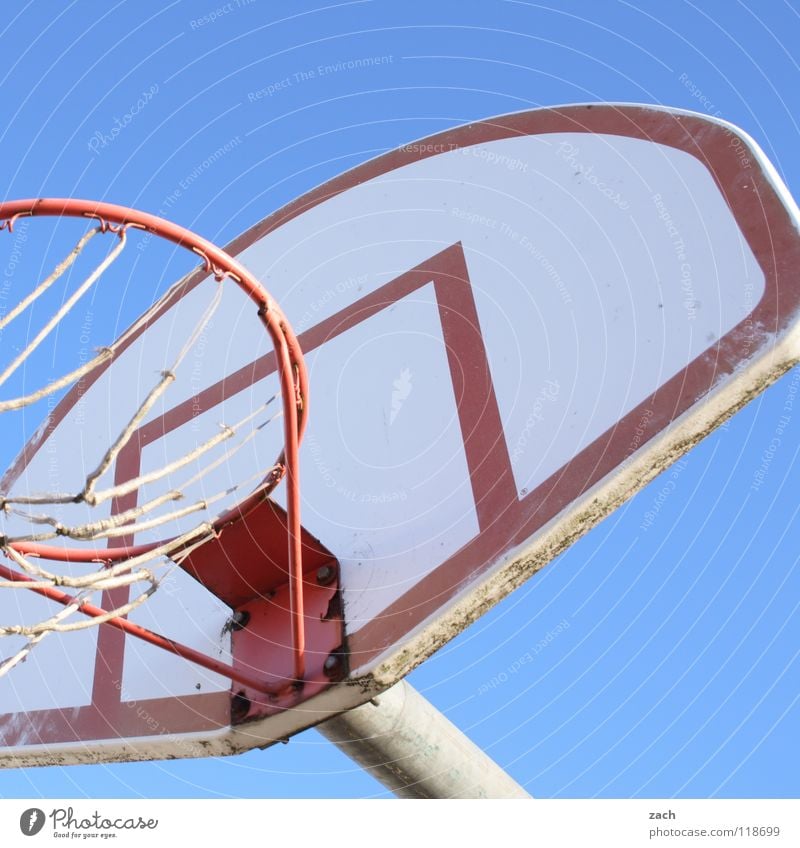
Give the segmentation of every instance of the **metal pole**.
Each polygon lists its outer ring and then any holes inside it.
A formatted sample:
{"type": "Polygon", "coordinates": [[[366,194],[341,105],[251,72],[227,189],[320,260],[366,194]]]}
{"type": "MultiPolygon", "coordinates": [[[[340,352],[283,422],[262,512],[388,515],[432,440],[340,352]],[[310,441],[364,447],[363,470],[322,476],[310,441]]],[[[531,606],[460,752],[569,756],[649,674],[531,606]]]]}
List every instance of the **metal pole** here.
{"type": "Polygon", "coordinates": [[[325,737],[400,798],[530,798],[529,794],[407,682],[401,681],[368,703],[328,720],[316,727],[325,737]]]}

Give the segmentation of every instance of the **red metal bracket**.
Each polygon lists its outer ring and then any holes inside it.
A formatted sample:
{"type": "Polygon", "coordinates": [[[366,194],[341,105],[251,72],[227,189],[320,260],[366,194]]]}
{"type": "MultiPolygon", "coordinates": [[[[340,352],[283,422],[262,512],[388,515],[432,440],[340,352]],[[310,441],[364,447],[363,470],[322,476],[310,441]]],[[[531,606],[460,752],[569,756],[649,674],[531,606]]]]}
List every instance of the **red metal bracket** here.
{"type": "Polygon", "coordinates": [[[323,690],[339,677],[339,669],[345,667],[342,652],[344,629],[339,590],[339,566],[334,556],[316,539],[303,529],[300,536],[301,558],[304,570],[302,578],[303,612],[299,617],[292,602],[292,583],[286,551],[289,530],[287,513],[270,499],[265,499],[245,513],[233,512],[220,524],[217,536],[196,549],[180,564],[183,569],[234,610],[231,625],[233,655],[232,720],[237,723],[268,715],[294,706],[323,690]],[[302,635],[303,655],[298,663],[298,630],[302,635]],[[262,685],[256,686],[240,681],[257,681],[262,685]]]}
{"type": "Polygon", "coordinates": [[[344,629],[339,589],[339,566],[334,559],[304,576],[305,677],[301,682],[293,679],[294,659],[291,638],[291,615],[288,584],[284,584],[268,597],[253,600],[238,608],[232,635],[234,668],[243,678],[264,675],[271,690],[269,694],[235,682],[232,689],[232,724],[239,724],[292,708],[327,688],[331,683],[344,676],[344,660],[342,652],[344,629]]]}

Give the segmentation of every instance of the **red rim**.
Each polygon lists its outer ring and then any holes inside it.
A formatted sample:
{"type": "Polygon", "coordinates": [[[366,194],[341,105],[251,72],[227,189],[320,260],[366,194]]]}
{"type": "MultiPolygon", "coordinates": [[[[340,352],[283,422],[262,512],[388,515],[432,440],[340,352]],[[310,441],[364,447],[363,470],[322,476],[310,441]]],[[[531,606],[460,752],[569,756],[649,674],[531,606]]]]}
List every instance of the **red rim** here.
{"type": "MultiPolygon", "coordinates": [[[[292,643],[295,659],[295,678],[300,681],[304,675],[304,644],[299,465],[299,446],[307,419],[308,377],[301,348],[294,332],[282,311],[257,279],[240,263],[219,247],[189,230],[157,216],[114,204],[76,199],[50,198],[22,200],[0,203],[0,229],[12,230],[16,218],[34,216],[77,217],[97,220],[104,231],[118,232],[129,227],[141,229],[166,239],[200,256],[207,272],[219,280],[231,277],[256,305],[259,318],[266,328],[274,347],[284,413],[284,449],[276,461],[283,473],[271,473],[256,491],[216,520],[214,525],[217,529],[235,513],[243,515],[256,503],[266,497],[285,475],[287,484],[288,568],[292,643]]],[[[169,542],[165,540],[151,544],[100,549],[66,549],[35,543],[18,543],[13,546],[18,552],[60,561],[97,561],[109,563],[134,557],[169,542]]]]}

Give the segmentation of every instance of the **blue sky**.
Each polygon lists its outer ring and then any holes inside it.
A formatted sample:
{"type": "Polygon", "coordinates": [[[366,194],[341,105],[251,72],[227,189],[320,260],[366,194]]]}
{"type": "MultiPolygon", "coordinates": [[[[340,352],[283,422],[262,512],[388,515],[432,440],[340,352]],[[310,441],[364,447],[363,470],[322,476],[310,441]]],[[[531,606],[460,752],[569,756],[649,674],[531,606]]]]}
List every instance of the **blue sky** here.
{"type": "MultiPolygon", "coordinates": [[[[759,142],[795,195],[800,193],[798,49],[800,8],[796,2],[556,2],[375,2],[273,4],[263,0],[77,3],[13,5],[0,24],[3,125],[0,129],[0,167],[3,197],[82,195],[158,211],[221,243],[313,186],[373,156],[429,134],[484,117],[546,105],[592,101],[645,102],[705,111],[739,125],[759,142]],[[226,155],[192,179],[199,163],[236,138],[235,155],[226,155]],[[347,62],[368,57],[381,61],[348,70],[347,62]],[[126,119],[140,97],[146,104],[126,119]]],[[[411,675],[411,681],[536,797],[797,797],[800,774],[788,754],[800,736],[798,516],[800,421],[793,413],[761,486],[751,486],[800,375],[795,369],[549,567],[411,675]],[[642,518],[658,500],[660,511],[645,531],[642,518]],[[669,498],[658,498],[668,478],[676,483],[669,498]],[[535,652],[535,663],[518,663],[527,652],[535,652]]],[[[386,795],[386,791],[311,730],[287,744],[229,759],[0,771],[0,797],[357,797],[386,795]]]]}

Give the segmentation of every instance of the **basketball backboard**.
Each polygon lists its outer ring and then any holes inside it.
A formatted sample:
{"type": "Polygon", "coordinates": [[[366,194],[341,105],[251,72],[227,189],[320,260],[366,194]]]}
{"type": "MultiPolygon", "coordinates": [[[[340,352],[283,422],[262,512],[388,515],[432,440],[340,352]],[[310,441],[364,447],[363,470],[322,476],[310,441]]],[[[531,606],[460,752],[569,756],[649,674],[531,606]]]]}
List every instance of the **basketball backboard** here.
{"type": "MultiPolygon", "coordinates": [[[[1,759],[9,765],[227,754],[269,744],[361,703],[396,682],[571,544],[799,360],[797,321],[800,292],[792,277],[800,258],[797,207],[753,140],[723,121],[665,108],[604,104],[534,110],[467,125],[400,148],[346,173],[266,218],[225,248],[272,291],[296,331],[309,371],[310,405],[301,466],[302,514],[308,563],[307,625],[316,679],[286,702],[265,698],[183,659],[105,628],[47,640],[0,683],[1,759]]],[[[64,398],[3,479],[4,494],[51,488],[55,456],[60,477],[85,474],[136,407],[129,390],[168,362],[182,342],[173,329],[191,323],[204,308],[200,270],[170,293],[152,320],[123,335],[107,368],[64,398]]],[[[179,444],[203,441],[224,421],[243,419],[276,390],[275,362],[263,338],[243,325],[247,302],[229,286],[209,334],[198,339],[176,373],[175,395],[153,410],[136,438],[138,474],[179,444]]],[[[252,654],[270,653],[276,677],[285,674],[280,629],[259,629],[260,606],[243,629],[231,625],[232,612],[268,595],[280,618],[281,574],[267,574],[269,556],[252,558],[253,522],[233,525],[194,559],[195,574],[221,568],[229,577],[214,593],[181,568],[130,619],[230,663],[251,666],[252,654]]],[[[267,434],[217,469],[215,482],[245,479],[274,460],[277,443],[267,434]]],[[[0,593],[0,622],[47,603],[43,598],[0,593]]],[[[284,489],[276,490],[264,526],[282,515],[284,489]]]]}

